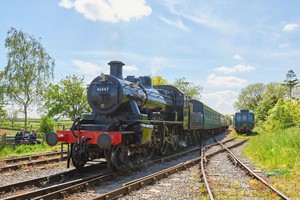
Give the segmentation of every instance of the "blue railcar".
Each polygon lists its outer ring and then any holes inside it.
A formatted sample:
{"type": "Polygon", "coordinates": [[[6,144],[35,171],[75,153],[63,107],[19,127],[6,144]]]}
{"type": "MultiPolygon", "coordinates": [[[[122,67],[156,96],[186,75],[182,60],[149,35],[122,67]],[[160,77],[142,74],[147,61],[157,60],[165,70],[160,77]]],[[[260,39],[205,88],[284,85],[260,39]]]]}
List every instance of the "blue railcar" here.
{"type": "Polygon", "coordinates": [[[251,133],[254,127],[254,113],[248,110],[240,110],[240,112],[235,113],[234,120],[234,124],[235,130],[239,133],[251,133]]]}

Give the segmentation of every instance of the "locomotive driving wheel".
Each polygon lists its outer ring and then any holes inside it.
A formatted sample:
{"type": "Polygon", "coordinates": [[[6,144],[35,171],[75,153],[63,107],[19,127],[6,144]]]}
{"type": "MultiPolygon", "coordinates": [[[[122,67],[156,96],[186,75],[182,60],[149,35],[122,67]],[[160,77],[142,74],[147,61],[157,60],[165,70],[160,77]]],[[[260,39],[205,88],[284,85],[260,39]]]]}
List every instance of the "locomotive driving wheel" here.
{"type": "Polygon", "coordinates": [[[178,135],[175,127],[173,127],[170,129],[169,136],[170,142],[172,150],[175,151],[178,149],[179,143],[179,137],[178,135]]]}
{"type": "Polygon", "coordinates": [[[154,154],[155,150],[155,147],[153,143],[151,142],[152,143],[148,145],[143,148],[142,149],[142,156],[147,160],[151,159],[154,154]]]}
{"type": "Polygon", "coordinates": [[[123,157],[125,157],[123,152],[122,151],[122,147],[121,145],[117,145],[113,147],[111,151],[110,161],[112,169],[117,170],[117,171],[123,168],[124,168],[124,162],[125,158],[123,157]]]}
{"type": "Polygon", "coordinates": [[[168,147],[169,143],[168,138],[166,136],[167,134],[166,133],[168,132],[168,128],[165,126],[160,126],[159,129],[159,152],[161,155],[165,155],[167,152],[168,147]]]}

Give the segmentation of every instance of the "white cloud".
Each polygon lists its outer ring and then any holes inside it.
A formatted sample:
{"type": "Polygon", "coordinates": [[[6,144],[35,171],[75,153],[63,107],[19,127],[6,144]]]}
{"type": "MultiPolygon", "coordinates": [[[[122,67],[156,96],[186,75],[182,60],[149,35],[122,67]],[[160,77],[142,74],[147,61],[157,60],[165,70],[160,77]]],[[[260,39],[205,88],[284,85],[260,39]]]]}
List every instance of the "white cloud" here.
{"type": "Polygon", "coordinates": [[[76,68],[74,69],[76,74],[80,74],[84,76],[85,80],[85,83],[88,84],[95,78],[103,73],[105,74],[109,74],[110,70],[109,71],[109,66],[105,63],[98,65],[90,62],[79,60],[71,60],[71,62],[76,68]]]}
{"type": "Polygon", "coordinates": [[[243,60],[243,59],[239,54],[235,54],[232,58],[236,60],[243,60]]]}
{"type": "Polygon", "coordinates": [[[94,75],[94,76],[98,74],[100,75],[102,73],[109,73],[109,67],[105,66],[100,66],[93,63],[80,60],[71,60],[72,64],[76,66],[79,71],[83,72],[84,75],[94,75]]]}
{"type": "Polygon", "coordinates": [[[286,24],[283,29],[283,31],[288,32],[294,31],[297,27],[298,28],[299,25],[297,24],[286,24]]]}
{"type": "Polygon", "coordinates": [[[133,65],[134,66],[126,66],[126,64],[123,68],[124,71],[130,71],[128,72],[136,71],[139,69],[137,67],[133,65]]]}
{"type": "Polygon", "coordinates": [[[166,58],[160,57],[155,57],[154,59],[153,57],[150,63],[150,67],[151,75],[154,76],[155,76],[157,71],[158,71],[162,68],[166,66],[167,60],[166,58]]]}
{"type": "Polygon", "coordinates": [[[73,1],[71,0],[62,0],[59,2],[59,6],[69,9],[73,7],[73,1]]]}
{"type": "Polygon", "coordinates": [[[88,19],[95,21],[99,20],[104,21],[111,22],[115,23],[119,21],[129,21],[134,18],[139,19],[143,17],[143,16],[147,16],[151,14],[152,10],[146,3],[145,0],[108,0],[110,1],[104,0],[62,0],[59,2],[59,6],[69,9],[73,8],[78,12],[82,14],[88,19]]]}
{"type": "Polygon", "coordinates": [[[202,101],[218,111],[224,114],[233,114],[235,110],[233,106],[233,105],[236,100],[238,96],[238,92],[237,92],[230,90],[222,90],[224,91],[219,91],[207,93],[203,93],[202,96],[202,101]]]}
{"type": "MultiPolygon", "coordinates": [[[[79,60],[71,60],[71,62],[76,68],[74,69],[76,74],[80,74],[84,76],[86,84],[88,84],[95,78],[100,75],[102,74],[100,73],[109,74],[110,72],[110,66],[106,63],[108,62],[104,62],[98,65],[90,62],[79,60]]],[[[136,71],[139,69],[135,66],[134,65],[130,66],[124,65],[123,68],[123,75],[125,78],[124,73],[125,71],[129,72],[136,71]]]]}
{"type": "Polygon", "coordinates": [[[190,30],[183,24],[182,20],[172,21],[167,19],[163,17],[160,17],[161,20],[166,23],[170,25],[174,26],[179,29],[181,30],[188,31],[190,30]]]}
{"type": "Polygon", "coordinates": [[[207,84],[214,86],[225,88],[241,88],[246,86],[247,84],[248,86],[248,81],[243,79],[238,78],[234,76],[217,76],[214,74],[210,74],[207,78],[207,84]]]}
{"type": "Polygon", "coordinates": [[[228,74],[238,72],[249,72],[255,69],[254,67],[247,65],[236,65],[236,66],[232,68],[224,66],[223,66],[216,68],[215,67],[215,71],[222,72],[226,74],[228,74]]]}
{"type": "Polygon", "coordinates": [[[225,19],[221,16],[219,15],[218,11],[208,3],[204,1],[187,1],[183,0],[177,1],[171,0],[167,0],[164,2],[166,6],[170,11],[172,13],[178,16],[186,19],[193,22],[213,29],[219,31],[226,33],[232,34],[238,32],[240,28],[237,25],[230,21],[225,19]]]}

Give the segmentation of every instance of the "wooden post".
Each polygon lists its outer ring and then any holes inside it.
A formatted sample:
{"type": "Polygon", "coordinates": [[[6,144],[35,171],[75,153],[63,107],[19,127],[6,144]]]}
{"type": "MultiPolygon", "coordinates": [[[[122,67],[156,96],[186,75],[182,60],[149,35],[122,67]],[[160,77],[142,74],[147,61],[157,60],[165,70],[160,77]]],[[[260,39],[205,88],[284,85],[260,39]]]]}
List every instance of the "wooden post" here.
{"type": "Polygon", "coordinates": [[[63,142],[61,142],[61,161],[63,158],[63,142]]]}
{"type": "Polygon", "coordinates": [[[2,145],[5,146],[6,144],[6,134],[3,134],[2,137],[2,145]]]}

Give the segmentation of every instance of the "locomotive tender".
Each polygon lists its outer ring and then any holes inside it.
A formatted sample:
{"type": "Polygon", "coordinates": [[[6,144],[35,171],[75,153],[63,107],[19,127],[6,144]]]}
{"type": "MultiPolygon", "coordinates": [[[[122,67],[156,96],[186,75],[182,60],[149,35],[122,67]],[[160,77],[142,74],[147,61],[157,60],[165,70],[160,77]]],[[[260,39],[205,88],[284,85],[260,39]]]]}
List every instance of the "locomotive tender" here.
{"type": "Polygon", "coordinates": [[[162,85],[152,86],[152,79],[148,76],[128,76],[124,79],[122,73],[123,62],[118,61],[112,61],[107,64],[110,65],[110,74],[102,74],[94,79],[90,84],[87,93],[88,103],[92,109],[92,113],[85,115],[83,119],[76,118],[70,130],[61,130],[47,134],[46,141],[51,146],[56,145],[58,141],[71,144],[71,149],[68,160],[68,168],[71,159],[75,167],[80,169],[89,161],[100,158],[105,158],[108,164],[112,169],[117,170],[122,169],[131,158],[142,157],[148,159],[152,156],[155,151],[164,156],[169,149],[176,151],[179,146],[186,146],[193,142],[199,140],[206,134],[214,133],[223,131],[229,127],[229,121],[226,117],[210,108],[201,102],[190,98],[174,86],[168,85],[162,85]]]}

